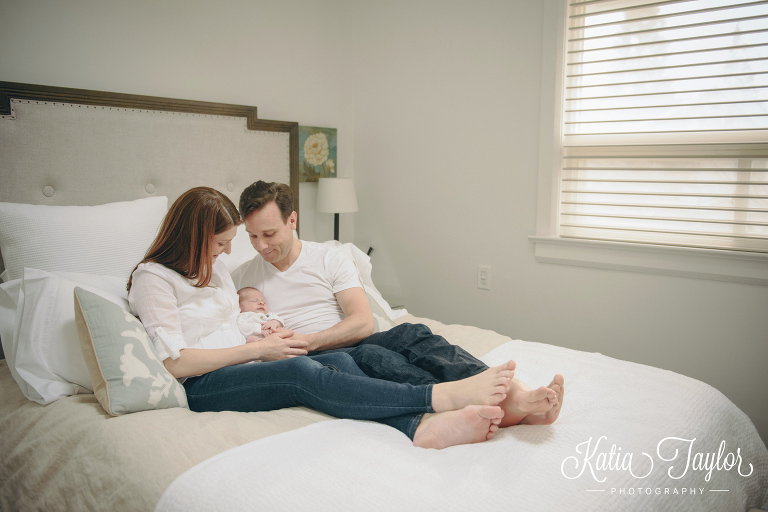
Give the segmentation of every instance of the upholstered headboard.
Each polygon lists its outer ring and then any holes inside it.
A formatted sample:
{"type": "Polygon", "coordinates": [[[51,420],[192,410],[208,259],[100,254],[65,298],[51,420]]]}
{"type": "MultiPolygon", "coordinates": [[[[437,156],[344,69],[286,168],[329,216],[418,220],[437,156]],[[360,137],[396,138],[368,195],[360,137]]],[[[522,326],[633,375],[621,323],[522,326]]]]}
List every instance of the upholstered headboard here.
{"type": "Polygon", "coordinates": [[[298,196],[298,123],[257,119],[257,107],[122,94],[5,82],[0,83],[0,201],[52,205],[93,205],[152,196],[167,196],[169,204],[185,190],[202,185],[213,187],[228,195],[236,204],[242,188],[259,179],[289,183],[298,196]]]}
{"type": "MultiPolygon", "coordinates": [[[[5,82],[0,82],[0,202],[46,205],[94,205],[145,198],[149,196],[166,196],[169,204],[188,188],[203,185],[213,187],[228,195],[237,204],[242,188],[259,179],[288,183],[298,193],[298,124],[294,122],[259,120],[256,107],[121,94],[5,82]]],[[[0,273],[6,268],[0,258],[0,273]]]]}

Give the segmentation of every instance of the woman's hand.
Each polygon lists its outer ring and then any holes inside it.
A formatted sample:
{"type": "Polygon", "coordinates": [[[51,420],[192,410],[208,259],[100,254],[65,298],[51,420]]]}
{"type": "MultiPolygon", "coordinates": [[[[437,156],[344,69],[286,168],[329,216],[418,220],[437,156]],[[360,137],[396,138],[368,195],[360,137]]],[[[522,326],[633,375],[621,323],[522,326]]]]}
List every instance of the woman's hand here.
{"type": "Polygon", "coordinates": [[[262,339],[257,343],[247,344],[254,348],[254,352],[258,352],[253,359],[260,359],[264,361],[275,361],[307,354],[307,342],[293,337],[293,331],[287,330],[281,330],[262,339]]]}

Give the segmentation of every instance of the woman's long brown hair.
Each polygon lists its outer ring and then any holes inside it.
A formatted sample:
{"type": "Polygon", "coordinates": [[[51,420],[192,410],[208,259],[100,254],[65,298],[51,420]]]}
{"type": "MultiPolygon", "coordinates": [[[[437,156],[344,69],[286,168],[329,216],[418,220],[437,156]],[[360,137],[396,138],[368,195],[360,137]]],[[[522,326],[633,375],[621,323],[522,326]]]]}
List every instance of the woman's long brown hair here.
{"type": "MultiPolygon", "coordinates": [[[[140,264],[150,262],[161,264],[187,278],[196,280],[195,287],[206,287],[211,280],[213,263],[211,257],[214,236],[240,224],[240,217],[236,207],[228,197],[214,189],[207,187],[196,187],[182,194],[170,207],[162,223],[158,234],[140,264]]],[[[127,285],[129,292],[132,284],[133,271],[127,285]]]]}

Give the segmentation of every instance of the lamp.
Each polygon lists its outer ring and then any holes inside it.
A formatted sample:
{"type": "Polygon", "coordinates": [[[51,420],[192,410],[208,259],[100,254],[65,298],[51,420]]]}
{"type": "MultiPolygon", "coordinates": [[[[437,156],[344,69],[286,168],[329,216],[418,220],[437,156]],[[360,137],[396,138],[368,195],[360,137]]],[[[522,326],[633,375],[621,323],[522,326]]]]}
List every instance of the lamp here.
{"type": "Polygon", "coordinates": [[[316,208],[318,212],[335,213],[334,226],[334,239],[339,241],[339,213],[349,213],[358,211],[358,206],[354,186],[352,179],[334,178],[319,178],[318,184],[316,208]]]}

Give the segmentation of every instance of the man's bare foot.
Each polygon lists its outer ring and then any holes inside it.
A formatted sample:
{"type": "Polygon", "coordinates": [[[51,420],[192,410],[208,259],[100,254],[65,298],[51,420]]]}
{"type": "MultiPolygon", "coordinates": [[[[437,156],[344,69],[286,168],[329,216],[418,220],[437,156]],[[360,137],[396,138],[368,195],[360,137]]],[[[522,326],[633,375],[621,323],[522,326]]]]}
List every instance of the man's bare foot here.
{"type": "Polygon", "coordinates": [[[432,391],[432,407],[437,412],[458,410],[470,405],[496,405],[506,398],[508,390],[514,376],[515,362],[511,360],[506,363],[489,369],[477,375],[458,381],[435,384],[432,391]]]}
{"type": "MultiPolygon", "coordinates": [[[[507,398],[499,404],[506,414],[499,427],[505,427],[519,424],[524,418],[532,414],[540,414],[549,412],[558,402],[558,396],[557,391],[546,385],[534,390],[518,379],[512,379],[507,398]]],[[[557,375],[550,385],[551,386],[555,383],[558,377],[563,378],[562,375],[557,375]]]]}
{"type": "Polygon", "coordinates": [[[537,425],[546,425],[554,423],[557,419],[562,406],[564,393],[564,377],[558,373],[548,387],[557,393],[557,403],[548,411],[544,413],[535,413],[525,416],[520,422],[520,424],[537,425]]]}
{"type": "Polygon", "coordinates": [[[503,410],[498,406],[480,405],[470,405],[460,410],[436,413],[424,415],[415,433],[413,443],[416,447],[440,449],[455,445],[476,443],[488,440],[494,437],[504,414],[503,410]]]}

